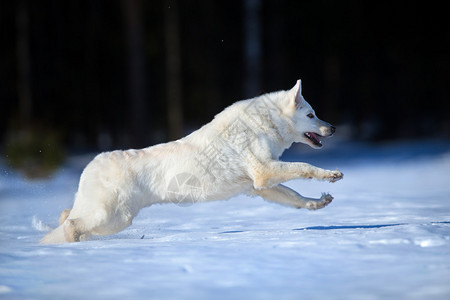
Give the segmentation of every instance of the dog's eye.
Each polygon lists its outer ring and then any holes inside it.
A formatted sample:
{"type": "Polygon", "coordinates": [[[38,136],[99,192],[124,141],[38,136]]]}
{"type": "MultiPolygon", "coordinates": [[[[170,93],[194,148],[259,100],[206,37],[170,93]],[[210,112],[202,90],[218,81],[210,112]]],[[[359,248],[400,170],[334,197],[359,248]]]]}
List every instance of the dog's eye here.
{"type": "Polygon", "coordinates": [[[314,118],[314,115],[311,113],[310,113],[306,116],[309,118],[314,118]]]}

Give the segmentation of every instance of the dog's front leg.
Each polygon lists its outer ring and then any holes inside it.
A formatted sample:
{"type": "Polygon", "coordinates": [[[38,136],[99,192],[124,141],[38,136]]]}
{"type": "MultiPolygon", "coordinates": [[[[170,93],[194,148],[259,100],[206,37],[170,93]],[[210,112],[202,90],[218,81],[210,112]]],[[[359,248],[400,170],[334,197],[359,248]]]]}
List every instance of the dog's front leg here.
{"type": "Polygon", "coordinates": [[[339,170],[332,171],[319,168],[306,163],[296,162],[292,163],[276,161],[271,161],[265,164],[261,163],[255,164],[252,170],[253,184],[255,189],[261,189],[273,187],[283,182],[298,178],[302,178],[322,180],[333,182],[337,181],[343,178],[343,174],[339,170]]]}
{"type": "Polygon", "coordinates": [[[267,201],[274,202],[284,205],[292,206],[296,208],[306,208],[310,210],[314,210],[322,208],[326,206],[333,201],[333,197],[328,194],[323,194],[321,198],[317,199],[304,197],[295,191],[283,185],[280,184],[271,188],[263,189],[253,189],[251,193],[253,195],[259,195],[267,201]]]}

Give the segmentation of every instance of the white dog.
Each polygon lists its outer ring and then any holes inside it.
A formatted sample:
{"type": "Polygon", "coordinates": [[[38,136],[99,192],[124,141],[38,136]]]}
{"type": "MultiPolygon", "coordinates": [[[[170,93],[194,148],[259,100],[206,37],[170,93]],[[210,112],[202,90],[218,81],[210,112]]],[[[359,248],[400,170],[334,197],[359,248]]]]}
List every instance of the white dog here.
{"type": "Polygon", "coordinates": [[[100,154],[86,166],[81,176],[73,207],[62,212],[59,226],[42,239],[40,243],[56,243],[73,242],[88,239],[90,235],[109,235],[120,231],[131,225],[133,219],[142,208],[157,203],[189,203],[225,199],[242,193],[261,196],[266,200],[298,208],[319,209],[329,204],[334,197],[324,193],[320,199],[306,198],[280,183],[293,179],[302,178],[324,180],[334,182],[343,178],[343,174],[337,170],[326,170],[304,163],[297,162],[291,163],[279,161],[280,155],[294,142],[302,142],[314,148],[321,148],[320,136],[331,136],[335,131],[335,127],[317,118],[314,111],[301,94],[301,83],[299,79],[293,89],[266,94],[252,99],[240,101],[227,108],[202,128],[179,140],[139,150],[114,151],[100,154]]]}

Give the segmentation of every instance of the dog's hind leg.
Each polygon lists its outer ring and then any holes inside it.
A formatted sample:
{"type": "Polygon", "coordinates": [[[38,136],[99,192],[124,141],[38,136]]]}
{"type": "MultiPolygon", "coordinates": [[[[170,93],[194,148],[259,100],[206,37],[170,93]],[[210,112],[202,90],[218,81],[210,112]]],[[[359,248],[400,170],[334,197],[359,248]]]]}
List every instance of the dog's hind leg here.
{"type": "Polygon", "coordinates": [[[70,213],[71,209],[64,209],[61,214],[59,220],[59,225],[61,225],[68,217],[70,213]]]}
{"type": "Polygon", "coordinates": [[[333,201],[333,197],[328,194],[323,194],[321,198],[317,199],[304,197],[295,191],[283,185],[280,184],[271,188],[263,189],[252,189],[251,194],[256,195],[263,197],[266,201],[275,202],[284,205],[292,206],[296,208],[306,208],[310,210],[314,210],[322,208],[326,206],[333,201]]]}
{"type": "Polygon", "coordinates": [[[67,219],[64,224],[64,232],[65,238],[67,242],[79,242],[81,237],[83,237],[90,234],[88,233],[86,229],[83,221],[80,217],[76,219],[67,219]]]}
{"type": "Polygon", "coordinates": [[[76,242],[89,240],[91,236],[91,231],[87,230],[83,221],[80,217],[76,219],[69,219],[65,221],[64,226],[64,235],[67,242],[76,242]]]}
{"type": "Polygon", "coordinates": [[[75,242],[87,240],[92,235],[108,235],[116,233],[124,229],[132,224],[133,215],[128,215],[126,211],[121,211],[120,209],[114,210],[104,206],[105,205],[94,205],[90,207],[91,214],[84,214],[80,216],[79,211],[75,205],[72,211],[70,217],[63,223],[66,242],[75,242]]]}

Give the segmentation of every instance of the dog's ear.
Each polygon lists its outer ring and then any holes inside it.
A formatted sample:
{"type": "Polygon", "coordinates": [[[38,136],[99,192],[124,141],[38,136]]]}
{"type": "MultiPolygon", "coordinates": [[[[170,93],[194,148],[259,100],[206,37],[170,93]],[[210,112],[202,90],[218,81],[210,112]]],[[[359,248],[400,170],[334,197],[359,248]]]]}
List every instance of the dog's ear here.
{"type": "Polygon", "coordinates": [[[295,85],[290,91],[289,95],[290,99],[289,103],[291,107],[295,107],[296,109],[300,109],[302,106],[303,101],[301,84],[301,80],[299,78],[296,83],[295,85]]]}

